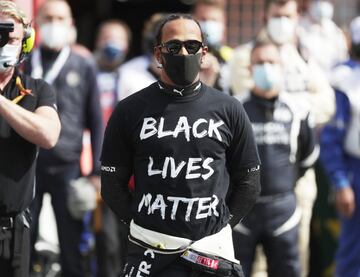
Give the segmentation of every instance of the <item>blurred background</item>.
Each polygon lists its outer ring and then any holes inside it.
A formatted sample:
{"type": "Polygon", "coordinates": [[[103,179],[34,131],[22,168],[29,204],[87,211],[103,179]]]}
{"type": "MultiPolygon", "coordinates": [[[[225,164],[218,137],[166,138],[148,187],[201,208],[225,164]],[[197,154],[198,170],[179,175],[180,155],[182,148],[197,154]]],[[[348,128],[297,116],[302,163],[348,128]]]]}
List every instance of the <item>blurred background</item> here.
{"type": "MultiPolygon", "coordinates": [[[[172,12],[189,12],[194,4],[195,0],[67,0],[72,9],[77,31],[77,42],[94,51],[95,37],[100,23],[107,19],[114,18],[121,19],[129,25],[132,35],[131,43],[126,60],[142,54],[141,38],[144,24],[154,13],[161,12],[167,13],[172,12]]],[[[334,268],[334,253],[337,243],[337,238],[339,231],[339,225],[332,206],[333,196],[327,185],[319,185],[318,196],[315,203],[311,231],[311,248],[310,271],[309,276],[313,277],[324,276],[332,276],[334,268]]],[[[226,39],[225,44],[233,48],[253,40],[255,36],[264,25],[265,0],[225,0],[226,6],[226,39]]],[[[360,0],[330,0],[334,6],[334,22],[348,35],[348,27],[351,20],[360,14],[360,0]]],[[[38,9],[46,0],[13,0],[27,13],[28,17],[34,19],[38,9]]],[[[311,2],[317,0],[298,0],[300,12],[305,14],[311,2]]],[[[321,174],[317,174],[317,183],[322,184],[326,183],[325,177],[321,174]]]]}
{"type": "MultiPolygon", "coordinates": [[[[141,53],[141,33],[145,20],[149,18],[154,12],[189,12],[195,0],[68,0],[74,14],[75,22],[78,32],[78,42],[85,45],[92,50],[97,26],[102,21],[109,18],[118,18],[123,20],[128,23],[133,34],[132,46],[129,54],[128,59],[141,53]]],[[[263,23],[264,4],[265,0],[226,0],[227,13],[227,27],[228,39],[227,44],[232,47],[250,41],[259,30],[263,23]]],[[[346,31],[346,27],[352,18],[359,14],[360,8],[360,1],[356,0],[333,0],[334,7],[334,21],[346,31]]],[[[38,6],[46,0],[15,0],[28,14],[29,18],[34,18],[38,6]]],[[[298,0],[302,12],[306,10],[312,0],[298,0]]]]}

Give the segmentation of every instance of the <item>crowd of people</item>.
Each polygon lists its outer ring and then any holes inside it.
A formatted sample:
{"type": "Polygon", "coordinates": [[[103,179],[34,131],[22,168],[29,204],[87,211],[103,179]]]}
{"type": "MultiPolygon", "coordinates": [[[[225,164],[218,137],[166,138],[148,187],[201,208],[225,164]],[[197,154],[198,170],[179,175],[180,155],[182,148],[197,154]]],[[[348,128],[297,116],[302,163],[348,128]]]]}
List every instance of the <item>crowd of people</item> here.
{"type": "Polygon", "coordinates": [[[306,277],[310,271],[310,234],[313,209],[319,186],[330,186],[341,229],[335,259],[334,277],[360,277],[359,209],[360,197],[360,106],[360,16],[353,19],[346,33],[333,22],[334,7],[330,0],[312,0],[306,12],[300,14],[297,0],[265,0],[264,24],[252,41],[232,48],[226,45],[226,0],[196,0],[188,14],[155,13],[146,21],[141,36],[143,55],[127,59],[134,37],[125,21],[110,18],[98,26],[93,52],[76,42],[76,30],[71,9],[66,0],[48,0],[40,7],[34,20],[39,34],[38,44],[34,46],[34,30],[24,13],[12,1],[0,0],[0,154],[0,229],[0,275],[19,277],[61,276],[66,277],[166,276],[183,277],[189,276],[306,277]],[[47,240],[40,231],[41,224],[51,224],[51,220],[40,221],[44,196],[50,196],[57,233],[56,248],[45,248],[38,243],[47,240]],[[327,181],[319,182],[322,172],[327,181]],[[91,156],[84,156],[84,151],[90,151],[91,156]]]}

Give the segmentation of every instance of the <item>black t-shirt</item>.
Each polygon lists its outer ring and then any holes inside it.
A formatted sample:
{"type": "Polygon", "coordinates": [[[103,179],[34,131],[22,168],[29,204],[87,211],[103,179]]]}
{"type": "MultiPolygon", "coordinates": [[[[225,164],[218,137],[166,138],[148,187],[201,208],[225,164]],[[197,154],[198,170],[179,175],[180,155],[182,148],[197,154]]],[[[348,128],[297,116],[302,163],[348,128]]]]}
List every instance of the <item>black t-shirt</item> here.
{"type": "Polygon", "coordinates": [[[229,211],[225,201],[231,176],[243,169],[258,165],[259,161],[250,123],[242,105],[237,100],[203,84],[198,92],[187,96],[177,96],[166,94],[157,82],[118,103],[109,121],[105,136],[102,155],[102,165],[110,168],[131,167],[135,176],[135,188],[132,206],[133,218],[138,225],[162,233],[192,239],[198,239],[217,232],[226,225],[229,219],[229,211]]]}
{"type": "MultiPolygon", "coordinates": [[[[38,150],[37,146],[29,142],[15,132],[0,114],[0,194],[0,215],[14,215],[22,211],[29,206],[34,194],[34,189],[35,163],[38,150]]],[[[33,95],[27,95],[17,104],[28,110],[34,112],[39,106],[50,106],[56,108],[55,103],[55,94],[53,89],[45,82],[41,80],[35,80],[28,76],[15,73],[13,77],[1,93],[8,99],[12,100],[20,94],[18,87],[16,85],[16,76],[20,76],[23,86],[27,89],[31,89],[33,95]]]]}

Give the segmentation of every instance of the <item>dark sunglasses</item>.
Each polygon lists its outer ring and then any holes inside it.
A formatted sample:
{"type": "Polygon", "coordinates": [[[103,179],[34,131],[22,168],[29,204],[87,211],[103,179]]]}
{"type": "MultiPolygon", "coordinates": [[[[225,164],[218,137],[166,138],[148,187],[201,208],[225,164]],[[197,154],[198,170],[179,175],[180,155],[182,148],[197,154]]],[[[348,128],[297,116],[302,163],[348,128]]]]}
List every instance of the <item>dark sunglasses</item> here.
{"type": "Polygon", "coordinates": [[[172,40],[168,41],[159,45],[158,47],[165,47],[169,54],[178,54],[181,50],[183,46],[184,46],[188,53],[189,54],[196,54],[202,46],[203,48],[204,46],[205,45],[201,42],[196,40],[188,40],[184,41],[176,40],[172,40]]]}

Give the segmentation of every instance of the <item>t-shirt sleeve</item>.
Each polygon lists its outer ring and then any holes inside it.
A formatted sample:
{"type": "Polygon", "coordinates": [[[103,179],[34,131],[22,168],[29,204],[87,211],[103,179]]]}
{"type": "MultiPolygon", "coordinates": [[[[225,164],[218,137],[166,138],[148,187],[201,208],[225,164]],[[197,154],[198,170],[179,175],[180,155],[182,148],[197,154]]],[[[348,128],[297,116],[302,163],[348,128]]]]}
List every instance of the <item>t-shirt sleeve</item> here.
{"type": "Polygon", "coordinates": [[[101,162],[103,166],[107,166],[122,167],[132,168],[133,164],[132,145],[131,147],[130,138],[128,132],[127,123],[128,119],[125,112],[122,111],[120,105],[118,105],[112,114],[108,122],[105,132],[102,149],[101,158],[101,162]]]}
{"type": "Polygon", "coordinates": [[[238,172],[242,169],[250,169],[260,165],[260,161],[254,136],[251,124],[249,119],[241,103],[240,102],[235,104],[231,117],[232,121],[233,136],[227,154],[227,161],[230,174],[231,175],[238,172]]]}
{"type": "Polygon", "coordinates": [[[38,82],[36,87],[38,98],[38,100],[37,107],[44,106],[48,106],[52,107],[56,110],[57,110],[56,101],[56,96],[55,89],[50,85],[44,81],[42,80],[37,80],[37,82],[38,82]]]}

